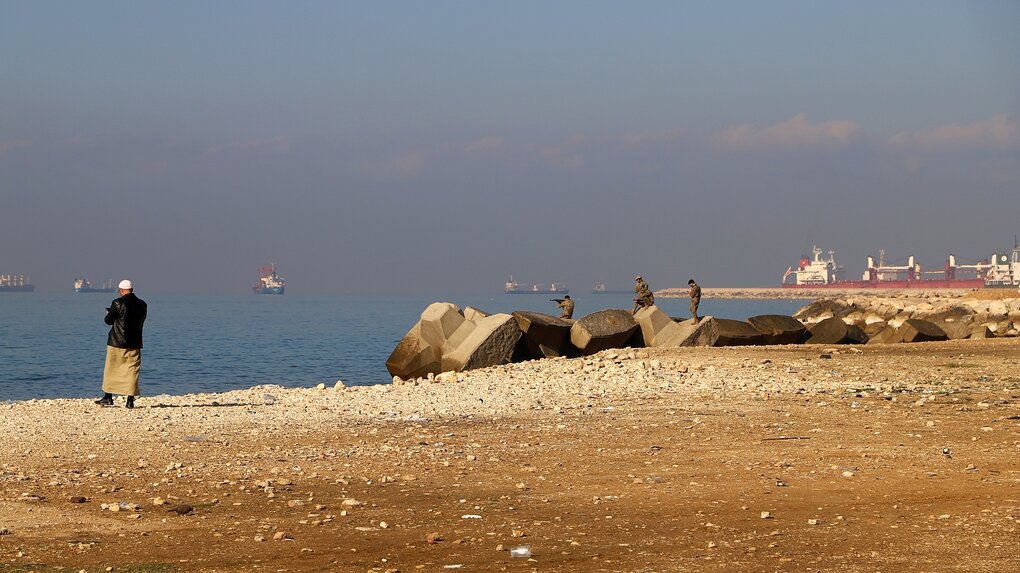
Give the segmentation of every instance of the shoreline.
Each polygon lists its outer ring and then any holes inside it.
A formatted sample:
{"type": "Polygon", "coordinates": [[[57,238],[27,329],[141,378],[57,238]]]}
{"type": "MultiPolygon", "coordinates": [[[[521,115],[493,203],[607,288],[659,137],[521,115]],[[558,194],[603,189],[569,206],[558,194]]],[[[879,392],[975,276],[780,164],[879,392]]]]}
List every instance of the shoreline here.
{"type": "MultiPolygon", "coordinates": [[[[808,300],[813,299],[852,296],[875,297],[945,298],[958,298],[981,293],[1010,293],[1014,297],[1020,296],[1015,289],[938,289],[888,289],[874,288],[870,289],[814,288],[746,287],[702,287],[703,298],[736,299],[808,300]]],[[[668,298],[689,298],[689,290],[685,287],[671,287],[654,292],[655,297],[668,298]]],[[[990,294],[986,296],[1010,296],[990,294]]]]}
{"type": "Polygon", "coordinates": [[[135,409],[101,408],[86,399],[34,400],[0,407],[0,569],[184,571],[337,571],[496,570],[523,566],[540,571],[620,570],[698,570],[723,566],[756,573],[806,565],[822,570],[957,571],[936,548],[951,545],[972,570],[1013,570],[1020,562],[1012,542],[1019,529],[1020,504],[1012,493],[1020,483],[1020,376],[1020,338],[872,346],[790,346],[609,350],[587,357],[526,362],[460,373],[455,380],[329,389],[260,386],[228,393],[143,397],[135,409]],[[510,548],[528,546],[532,561],[511,557],[510,548]],[[907,563],[901,548],[916,547],[907,563]]]}

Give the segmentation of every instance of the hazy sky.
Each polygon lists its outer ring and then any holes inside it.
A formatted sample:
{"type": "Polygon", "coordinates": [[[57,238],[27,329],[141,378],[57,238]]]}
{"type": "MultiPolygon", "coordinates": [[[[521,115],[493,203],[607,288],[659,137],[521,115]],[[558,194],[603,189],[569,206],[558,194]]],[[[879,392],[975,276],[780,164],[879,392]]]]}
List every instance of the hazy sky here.
{"type": "Polygon", "coordinates": [[[864,271],[866,256],[884,248],[893,262],[914,254],[925,266],[939,266],[950,252],[969,262],[1011,247],[1020,220],[1020,1],[678,2],[517,1],[65,2],[0,0],[0,273],[29,273],[40,291],[65,291],[79,272],[96,280],[132,277],[142,292],[246,293],[262,264],[277,263],[291,293],[496,293],[510,274],[522,282],[564,281],[579,293],[598,281],[626,289],[640,272],[654,289],[684,285],[692,275],[704,286],[770,286],[814,244],[833,250],[854,276],[864,271]]]}

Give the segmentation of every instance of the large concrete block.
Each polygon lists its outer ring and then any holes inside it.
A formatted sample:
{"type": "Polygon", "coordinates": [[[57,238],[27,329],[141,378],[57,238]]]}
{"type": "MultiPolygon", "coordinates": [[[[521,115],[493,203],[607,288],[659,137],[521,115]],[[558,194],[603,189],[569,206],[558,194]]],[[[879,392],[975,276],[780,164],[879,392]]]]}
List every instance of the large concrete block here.
{"type": "Polygon", "coordinates": [[[831,317],[822,320],[809,327],[805,343],[810,344],[845,344],[848,336],[848,326],[842,319],[835,317],[831,317]]]}
{"type": "Polygon", "coordinates": [[[807,330],[801,322],[789,316],[781,315],[760,315],[749,318],[747,322],[762,334],[764,344],[794,344],[800,342],[807,330]]]}
{"type": "Polygon", "coordinates": [[[426,377],[429,373],[437,374],[443,371],[441,367],[441,348],[431,345],[423,336],[421,330],[421,322],[413,326],[398,344],[386,361],[386,366],[391,376],[398,376],[405,379],[410,378],[426,377]]]}
{"type": "Polygon", "coordinates": [[[451,337],[457,329],[465,323],[466,319],[457,306],[447,302],[436,302],[429,305],[421,315],[421,335],[432,345],[438,348],[442,348],[447,339],[451,337]]]}
{"type": "Polygon", "coordinates": [[[569,339],[572,322],[546,314],[528,311],[514,311],[512,315],[522,333],[521,341],[527,358],[540,358],[569,355],[573,347],[569,343],[569,339]]]}
{"type": "Polygon", "coordinates": [[[937,325],[928,321],[917,319],[909,319],[902,324],[899,328],[902,338],[904,342],[914,342],[941,341],[948,340],[947,334],[937,325]]]}
{"type": "Polygon", "coordinates": [[[707,316],[696,322],[692,319],[685,320],[678,323],[681,329],[679,336],[680,341],[679,346],[687,347],[698,346],[714,346],[719,336],[719,331],[717,322],[715,318],[711,316],[707,316]]]}
{"type": "Polygon", "coordinates": [[[730,319],[724,319],[716,318],[715,321],[717,325],[718,335],[713,346],[730,346],[759,345],[763,344],[763,335],[753,326],[747,322],[730,319]]]}
{"type": "Polygon", "coordinates": [[[847,324],[847,336],[843,343],[848,344],[865,344],[868,342],[869,338],[863,328],[855,324],[847,324]]]}
{"type": "Polygon", "coordinates": [[[508,314],[501,313],[482,318],[474,322],[474,326],[457,347],[444,351],[441,362],[443,371],[462,371],[508,363],[522,334],[514,317],[508,314]]]}
{"type": "Polygon", "coordinates": [[[570,341],[583,355],[590,355],[611,348],[619,348],[624,346],[638,330],[639,326],[629,311],[618,309],[608,309],[590,314],[575,322],[572,326],[570,332],[570,341]]]}
{"type": "Polygon", "coordinates": [[[866,344],[870,345],[885,344],[895,344],[903,342],[902,334],[897,327],[888,324],[870,337],[866,344]]]}
{"type": "Polygon", "coordinates": [[[946,334],[950,340],[957,340],[969,338],[974,327],[973,325],[968,322],[962,321],[952,321],[950,322],[939,322],[937,324],[946,334]]]}
{"type": "Polygon", "coordinates": [[[659,309],[656,305],[641,308],[633,315],[640,328],[639,333],[644,346],[650,347],[679,346],[683,340],[684,330],[674,320],[659,309]]]}

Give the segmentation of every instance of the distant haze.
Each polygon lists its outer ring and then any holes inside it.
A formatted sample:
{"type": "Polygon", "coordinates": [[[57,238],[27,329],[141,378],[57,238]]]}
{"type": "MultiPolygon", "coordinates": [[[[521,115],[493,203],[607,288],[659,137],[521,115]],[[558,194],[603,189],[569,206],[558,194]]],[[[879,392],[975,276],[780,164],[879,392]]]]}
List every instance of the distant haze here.
{"type": "Polygon", "coordinates": [[[498,293],[510,275],[523,284],[562,281],[579,293],[602,281],[611,289],[629,288],[640,272],[654,289],[683,286],[693,276],[704,286],[770,286],[814,244],[832,250],[855,279],[882,247],[894,263],[912,254],[926,267],[940,267],[950,252],[968,263],[1011,247],[1020,226],[1020,7],[1018,2],[577,2],[0,2],[0,274],[29,274],[40,291],[69,291],[74,277],[134,280],[140,292],[248,293],[258,267],[276,262],[290,293],[498,293]]]}

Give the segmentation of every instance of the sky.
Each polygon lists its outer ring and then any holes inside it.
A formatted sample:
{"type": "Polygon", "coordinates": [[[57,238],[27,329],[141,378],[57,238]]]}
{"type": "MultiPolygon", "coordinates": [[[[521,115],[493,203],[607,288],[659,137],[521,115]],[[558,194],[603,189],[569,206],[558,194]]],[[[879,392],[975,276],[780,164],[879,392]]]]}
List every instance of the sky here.
{"type": "Polygon", "coordinates": [[[659,2],[547,1],[173,1],[0,1],[0,274],[29,274],[38,291],[67,292],[78,274],[98,281],[131,278],[141,292],[247,294],[259,267],[275,262],[293,294],[497,294],[511,274],[520,283],[564,282],[577,293],[597,283],[627,289],[641,273],[653,289],[684,286],[692,276],[704,287],[771,286],[814,245],[831,250],[852,276],[863,274],[868,254],[898,264],[912,254],[927,268],[941,267],[950,252],[970,263],[1010,248],[1020,225],[1020,1],[659,2]]]}

